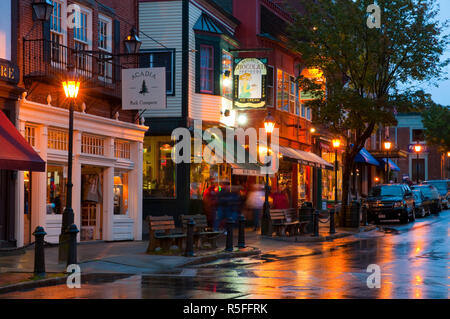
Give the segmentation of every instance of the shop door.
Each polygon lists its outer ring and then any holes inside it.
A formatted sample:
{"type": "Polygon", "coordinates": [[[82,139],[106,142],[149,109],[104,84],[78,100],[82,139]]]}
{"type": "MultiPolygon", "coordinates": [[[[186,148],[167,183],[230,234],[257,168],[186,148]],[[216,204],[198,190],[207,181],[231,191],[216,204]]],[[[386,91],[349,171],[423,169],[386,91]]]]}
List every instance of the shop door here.
{"type": "Polygon", "coordinates": [[[82,166],[82,187],[81,220],[81,232],[80,237],[82,241],[98,240],[102,240],[102,228],[103,220],[102,216],[103,206],[103,198],[102,194],[103,184],[103,170],[100,168],[88,166],[82,166]]]}
{"type": "Polygon", "coordinates": [[[24,176],[24,245],[28,245],[30,244],[32,240],[31,217],[32,208],[31,207],[31,200],[32,188],[31,186],[32,182],[31,178],[32,174],[29,173],[31,172],[23,172],[24,176]]]}

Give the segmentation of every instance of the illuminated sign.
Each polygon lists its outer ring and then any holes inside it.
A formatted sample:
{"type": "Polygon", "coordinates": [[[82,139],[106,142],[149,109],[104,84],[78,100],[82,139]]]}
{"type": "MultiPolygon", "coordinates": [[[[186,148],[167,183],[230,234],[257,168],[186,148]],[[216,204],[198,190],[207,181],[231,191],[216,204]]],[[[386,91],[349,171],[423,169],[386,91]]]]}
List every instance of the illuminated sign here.
{"type": "Polygon", "coordinates": [[[161,109],[166,109],[166,71],[164,67],[157,67],[155,68],[122,69],[122,109],[127,110],[161,109]]]}
{"type": "Polygon", "coordinates": [[[0,80],[14,83],[18,83],[19,81],[19,77],[20,75],[18,66],[17,66],[6,60],[0,59],[0,80]]]}
{"type": "Polygon", "coordinates": [[[234,62],[234,99],[235,107],[240,108],[260,108],[266,106],[266,97],[267,59],[265,58],[236,58],[234,62]]]}

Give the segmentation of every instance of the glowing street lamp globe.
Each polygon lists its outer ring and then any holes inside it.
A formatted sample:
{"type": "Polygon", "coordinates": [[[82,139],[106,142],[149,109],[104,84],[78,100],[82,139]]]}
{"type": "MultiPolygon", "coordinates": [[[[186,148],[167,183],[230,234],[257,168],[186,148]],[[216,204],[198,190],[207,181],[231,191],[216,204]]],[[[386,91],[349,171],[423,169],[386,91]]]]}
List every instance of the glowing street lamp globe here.
{"type": "Polygon", "coordinates": [[[392,146],[392,143],[389,141],[385,141],[384,144],[384,149],[386,150],[390,150],[392,146]]]}
{"type": "Polygon", "coordinates": [[[273,131],[275,127],[275,120],[271,115],[270,113],[269,113],[264,120],[264,125],[266,133],[270,134],[274,132],[273,131]]]}
{"type": "Polygon", "coordinates": [[[62,82],[62,83],[66,97],[69,98],[73,99],[77,98],[80,86],[80,82],[78,77],[75,71],[73,70],[71,71],[70,71],[66,80],[62,82]]]}
{"type": "Polygon", "coordinates": [[[341,141],[338,139],[333,139],[332,142],[333,148],[337,149],[338,148],[340,147],[341,141]]]}
{"type": "Polygon", "coordinates": [[[419,144],[418,144],[414,146],[414,150],[416,153],[420,153],[422,150],[422,146],[419,144]]]}

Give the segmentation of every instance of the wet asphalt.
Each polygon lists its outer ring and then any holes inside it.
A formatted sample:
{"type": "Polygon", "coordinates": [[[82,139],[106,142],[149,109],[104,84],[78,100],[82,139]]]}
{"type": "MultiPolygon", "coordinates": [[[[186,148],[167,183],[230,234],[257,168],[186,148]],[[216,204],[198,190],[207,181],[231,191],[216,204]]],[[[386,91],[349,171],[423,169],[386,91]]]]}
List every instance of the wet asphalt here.
{"type": "Polygon", "coordinates": [[[316,298],[369,298],[448,299],[450,295],[450,210],[418,220],[403,226],[395,222],[383,223],[378,231],[363,233],[351,238],[342,238],[333,242],[302,244],[265,252],[261,256],[219,261],[180,270],[178,274],[165,274],[133,275],[120,279],[83,281],[81,289],[70,289],[65,285],[37,288],[0,295],[0,298],[103,298],[144,299],[151,298],[188,299],[241,298],[245,299],[316,298]],[[368,272],[369,264],[380,270],[380,288],[369,288],[367,282],[372,283],[376,273],[368,272]]]}

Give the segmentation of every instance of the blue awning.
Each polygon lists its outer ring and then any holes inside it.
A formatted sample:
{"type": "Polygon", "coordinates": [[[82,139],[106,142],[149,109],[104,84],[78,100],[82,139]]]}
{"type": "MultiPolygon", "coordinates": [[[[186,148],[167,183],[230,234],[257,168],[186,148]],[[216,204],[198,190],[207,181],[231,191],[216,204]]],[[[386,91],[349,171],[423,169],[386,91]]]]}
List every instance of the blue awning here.
{"type": "Polygon", "coordinates": [[[361,149],[361,150],[356,156],[354,161],[357,163],[362,163],[378,166],[381,164],[364,148],[361,149]]]}
{"type": "MultiPolygon", "coordinates": [[[[400,171],[400,168],[390,159],[388,160],[389,164],[389,169],[392,171],[400,171]]],[[[383,158],[382,161],[382,163],[380,163],[380,166],[382,166],[384,170],[386,166],[386,158],[383,158]]]]}

